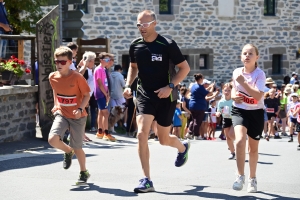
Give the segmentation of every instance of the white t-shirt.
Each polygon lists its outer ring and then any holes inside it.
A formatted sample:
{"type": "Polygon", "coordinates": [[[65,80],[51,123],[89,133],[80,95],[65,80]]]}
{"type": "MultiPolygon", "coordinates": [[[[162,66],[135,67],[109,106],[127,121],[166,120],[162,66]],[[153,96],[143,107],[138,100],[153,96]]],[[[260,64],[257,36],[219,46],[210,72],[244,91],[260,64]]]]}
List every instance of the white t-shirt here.
{"type": "Polygon", "coordinates": [[[294,103],[293,101],[287,104],[287,108],[289,116],[293,118],[297,118],[297,114],[296,116],[293,116],[292,112],[293,114],[295,107],[300,103],[298,102],[294,103]]]}
{"type": "Polygon", "coordinates": [[[77,70],[73,62],[69,67],[69,69],[76,71],[77,70]]]}
{"type": "Polygon", "coordinates": [[[266,79],[265,73],[259,68],[257,67],[253,72],[249,73],[245,73],[244,71],[244,67],[236,68],[233,72],[233,86],[239,94],[239,96],[243,96],[245,100],[241,103],[239,103],[233,102],[233,106],[246,110],[251,110],[264,109],[264,100],[263,96],[259,101],[256,100],[250,95],[248,93],[236,80],[237,76],[241,74],[244,76],[246,82],[251,86],[259,90],[260,91],[264,92],[266,79]]]}
{"type": "Polygon", "coordinates": [[[216,113],[217,108],[215,107],[210,107],[208,111],[211,113],[209,113],[211,120],[211,122],[209,118],[210,123],[216,123],[217,122],[216,113]]]}
{"type": "Polygon", "coordinates": [[[90,89],[90,95],[91,97],[94,91],[95,86],[94,81],[94,79],[92,69],[87,68],[86,70],[88,71],[88,77],[87,82],[90,89]]]}

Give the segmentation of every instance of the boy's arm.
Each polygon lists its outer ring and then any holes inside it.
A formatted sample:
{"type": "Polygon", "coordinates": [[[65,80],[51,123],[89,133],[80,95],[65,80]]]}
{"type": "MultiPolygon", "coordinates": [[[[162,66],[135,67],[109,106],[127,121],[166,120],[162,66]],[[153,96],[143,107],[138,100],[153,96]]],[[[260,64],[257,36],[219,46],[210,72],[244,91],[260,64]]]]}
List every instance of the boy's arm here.
{"type": "Polygon", "coordinates": [[[82,109],[83,109],[87,106],[85,105],[88,105],[90,97],[90,95],[88,91],[87,93],[85,93],[83,94],[83,98],[80,106],[78,107],[82,109]]]}
{"type": "Polygon", "coordinates": [[[296,110],[295,108],[294,111],[292,113],[293,116],[296,116],[297,112],[298,114],[300,110],[300,106],[297,106],[296,110]]]}
{"type": "Polygon", "coordinates": [[[102,85],[102,81],[99,77],[97,80],[97,83],[101,91],[106,97],[107,99],[108,95],[108,94],[105,89],[103,83],[102,85]]]}

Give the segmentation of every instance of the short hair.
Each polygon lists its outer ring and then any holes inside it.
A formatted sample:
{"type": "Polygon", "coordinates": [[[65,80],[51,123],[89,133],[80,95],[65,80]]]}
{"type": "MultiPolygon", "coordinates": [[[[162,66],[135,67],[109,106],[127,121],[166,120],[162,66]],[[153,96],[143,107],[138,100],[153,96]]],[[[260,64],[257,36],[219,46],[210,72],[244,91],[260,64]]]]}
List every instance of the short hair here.
{"type": "Polygon", "coordinates": [[[96,58],[96,54],[95,53],[90,51],[86,51],[83,55],[83,60],[86,56],[87,59],[85,60],[90,60],[88,61],[93,60],[96,58]]]}
{"type": "Polygon", "coordinates": [[[143,10],[145,11],[140,11],[142,12],[138,13],[138,16],[145,13],[149,14],[152,18],[154,20],[156,20],[156,15],[153,11],[149,10],[143,10]]]}
{"type": "Polygon", "coordinates": [[[113,58],[114,56],[115,55],[105,52],[101,52],[99,55],[99,59],[105,59],[103,58],[108,57],[113,58]]]}
{"type": "Polygon", "coordinates": [[[72,54],[73,54],[71,49],[65,46],[61,46],[59,47],[55,50],[54,55],[55,58],[59,56],[68,56],[66,57],[70,60],[72,60],[72,54]]]}
{"type": "Polygon", "coordinates": [[[114,71],[123,70],[122,66],[120,65],[115,65],[114,67],[114,71]]]}
{"type": "Polygon", "coordinates": [[[72,50],[74,50],[78,48],[78,45],[77,44],[73,42],[69,42],[67,45],[67,47],[68,47],[72,50]]]}

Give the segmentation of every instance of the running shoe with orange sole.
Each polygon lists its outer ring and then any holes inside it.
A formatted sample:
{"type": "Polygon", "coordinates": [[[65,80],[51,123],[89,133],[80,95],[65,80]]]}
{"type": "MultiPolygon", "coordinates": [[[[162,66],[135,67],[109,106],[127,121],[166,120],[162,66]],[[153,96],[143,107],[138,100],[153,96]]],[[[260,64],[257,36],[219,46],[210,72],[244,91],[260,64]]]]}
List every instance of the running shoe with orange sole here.
{"type": "Polygon", "coordinates": [[[103,140],[114,142],[116,141],[116,138],[110,134],[105,134],[103,138],[103,140]]]}
{"type": "Polygon", "coordinates": [[[104,133],[99,133],[99,130],[96,135],[96,138],[101,139],[103,139],[104,135],[104,133]]]}

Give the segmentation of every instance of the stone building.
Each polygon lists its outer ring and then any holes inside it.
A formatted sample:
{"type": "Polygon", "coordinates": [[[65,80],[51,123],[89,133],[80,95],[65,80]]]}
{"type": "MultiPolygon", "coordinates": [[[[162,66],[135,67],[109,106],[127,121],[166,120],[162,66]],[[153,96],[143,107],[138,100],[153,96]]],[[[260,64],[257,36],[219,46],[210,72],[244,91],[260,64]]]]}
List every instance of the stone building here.
{"type": "Polygon", "coordinates": [[[157,12],[158,23],[156,28],[159,33],[176,41],[186,58],[191,68],[190,76],[197,72],[204,74],[206,78],[220,82],[229,80],[234,69],[241,66],[240,55],[242,47],[248,43],[253,43],[258,47],[260,55],[258,66],[264,70],[267,76],[271,76],[275,80],[281,81],[285,75],[291,75],[292,71],[300,72],[300,60],[297,52],[300,51],[300,0],[161,0],[84,0],[82,7],[86,13],[83,18],[84,24],[83,28],[85,32],[84,39],[92,39],[100,37],[109,37],[111,40],[111,52],[116,55],[116,63],[121,64],[126,71],[129,61],[128,52],[131,41],[135,38],[140,36],[136,24],[136,19],[138,12],[147,9],[157,12]]]}

